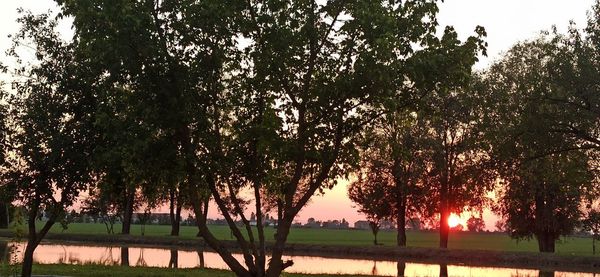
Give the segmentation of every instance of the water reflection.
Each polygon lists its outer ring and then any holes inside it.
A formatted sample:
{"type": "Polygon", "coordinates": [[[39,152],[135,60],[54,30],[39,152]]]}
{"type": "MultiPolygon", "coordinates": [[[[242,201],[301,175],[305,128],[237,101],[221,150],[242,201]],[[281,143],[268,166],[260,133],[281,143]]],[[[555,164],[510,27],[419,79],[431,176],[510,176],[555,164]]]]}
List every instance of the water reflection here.
{"type": "Polygon", "coordinates": [[[204,253],[203,251],[199,250],[195,251],[197,252],[199,260],[199,264],[198,268],[205,268],[204,253]]]}
{"type": "MultiPolygon", "coordinates": [[[[210,252],[179,250],[175,248],[167,249],[151,248],[66,245],[54,245],[42,244],[36,250],[34,257],[35,262],[45,264],[65,263],[74,264],[87,264],[92,263],[110,265],[162,267],[181,268],[210,268],[227,269],[226,265],[216,253],[210,252]]],[[[584,273],[550,272],[521,269],[492,268],[444,265],[408,263],[401,261],[381,261],[297,256],[289,257],[283,259],[294,259],[294,265],[285,271],[296,273],[323,274],[342,274],[392,276],[441,276],[464,277],[479,276],[502,277],[544,277],[548,276],[573,277],[591,277],[595,275],[584,273]]],[[[0,253],[5,252],[8,247],[16,247],[17,251],[13,253],[12,260],[19,261],[22,252],[26,244],[4,243],[0,242],[0,253]]],[[[240,260],[242,255],[233,255],[240,260]]]]}
{"type": "MultiPolygon", "coordinates": [[[[140,248],[139,251],[139,257],[135,264],[138,267],[147,267],[148,265],[145,258],[144,259],[144,255],[145,249],[144,248],[140,248]]],[[[160,266],[163,267],[165,266],[160,266]]]]}
{"type": "Polygon", "coordinates": [[[448,277],[448,268],[446,264],[440,264],[439,277],[448,277]]]}
{"type": "MultiPolygon", "coordinates": [[[[125,266],[128,267],[129,265],[129,248],[127,247],[121,247],[121,266],[125,266]]],[[[107,249],[111,252],[111,257],[112,255],[112,248],[107,249]]]]}
{"type": "Polygon", "coordinates": [[[397,276],[400,277],[404,277],[405,275],[406,263],[402,261],[398,261],[397,264],[397,276]]]}
{"type": "Polygon", "coordinates": [[[178,268],[178,250],[174,248],[171,248],[170,253],[170,259],[169,263],[168,268],[178,268]]]}
{"type": "Polygon", "coordinates": [[[555,276],[555,272],[553,271],[545,271],[541,270],[540,272],[539,270],[539,275],[537,276],[542,277],[553,277],[555,276]]]}
{"type": "Polygon", "coordinates": [[[9,251],[8,244],[6,241],[0,241],[0,264],[7,262],[8,260],[9,251]]]}

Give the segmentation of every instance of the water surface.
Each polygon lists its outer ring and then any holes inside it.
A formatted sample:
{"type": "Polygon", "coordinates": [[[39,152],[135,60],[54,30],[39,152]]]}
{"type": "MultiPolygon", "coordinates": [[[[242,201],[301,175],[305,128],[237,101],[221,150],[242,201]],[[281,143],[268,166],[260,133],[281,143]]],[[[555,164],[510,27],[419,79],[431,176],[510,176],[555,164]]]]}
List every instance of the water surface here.
{"type": "MultiPolygon", "coordinates": [[[[215,252],[205,251],[196,251],[147,247],[127,247],[84,245],[52,244],[42,244],[35,250],[34,261],[41,264],[91,264],[161,267],[178,268],[206,268],[227,269],[226,265],[215,252]]],[[[441,276],[472,277],[478,276],[501,277],[594,277],[598,274],[588,273],[560,272],[549,272],[526,269],[482,267],[395,262],[378,260],[348,259],[301,256],[287,256],[283,259],[293,259],[294,265],[285,272],[298,273],[327,274],[355,274],[379,276],[397,276],[422,277],[441,276]]],[[[10,261],[20,261],[25,248],[25,243],[12,243],[0,242],[0,256],[4,249],[12,249],[10,261]]],[[[238,261],[242,259],[241,254],[234,254],[238,261]]]]}

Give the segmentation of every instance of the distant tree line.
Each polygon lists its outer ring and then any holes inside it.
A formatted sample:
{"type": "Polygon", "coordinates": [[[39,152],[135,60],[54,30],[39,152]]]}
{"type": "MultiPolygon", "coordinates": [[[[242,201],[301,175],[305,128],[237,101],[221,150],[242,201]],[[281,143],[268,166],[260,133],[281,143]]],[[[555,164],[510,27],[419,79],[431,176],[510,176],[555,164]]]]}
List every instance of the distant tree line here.
{"type": "Polygon", "coordinates": [[[534,237],[540,241],[540,251],[554,251],[554,241],[580,225],[597,198],[596,158],[598,146],[598,57],[600,8],[596,4],[586,30],[573,29],[566,35],[551,33],[537,40],[517,45],[483,73],[471,69],[486,48],[484,27],[476,27],[473,35],[461,41],[452,26],[439,31],[437,1],[421,0],[395,1],[348,0],[332,1],[112,0],[55,0],[61,11],[56,15],[20,12],[20,31],[12,36],[13,47],[8,52],[17,65],[1,69],[11,74],[10,91],[2,91],[0,105],[2,161],[0,204],[11,203],[24,207],[28,231],[22,274],[30,277],[34,251],[51,227],[64,220],[85,191],[84,212],[104,218],[110,224],[117,216],[122,223],[121,233],[130,234],[134,213],[143,209],[142,219],[148,220],[151,209],[168,203],[172,235],[178,235],[182,210],[193,210],[198,235],[219,254],[237,276],[278,276],[294,262],[283,258],[287,238],[298,214],[314,195],[333,187],[341,178],[356,177],[348,193],[375,226],[384,218],[396,221],[399,247],[406,245],[406,218],[420,217],[439,221],[440,247],[447,247],[449,228],[446,223],[451,213],[482,210],[488,203],[485,195],[497,186],[500,192],[495,209],[502,215],[511,236],[518,238],[534,237]],[[211,200],[223,216],[243,258],[239,260],[208,227],[208,206],[211,200]],[[277,223],[273,243],[267,256],[264,220],[269,213],[277,223]],[[74,37],[67,39],[57,32],[57,25],[67,16],[73,23],[74,37]],[[42,213],[48,219],[37,226],[42,213]],[[253,212],[256,222],[246,215],[253,212]]]}

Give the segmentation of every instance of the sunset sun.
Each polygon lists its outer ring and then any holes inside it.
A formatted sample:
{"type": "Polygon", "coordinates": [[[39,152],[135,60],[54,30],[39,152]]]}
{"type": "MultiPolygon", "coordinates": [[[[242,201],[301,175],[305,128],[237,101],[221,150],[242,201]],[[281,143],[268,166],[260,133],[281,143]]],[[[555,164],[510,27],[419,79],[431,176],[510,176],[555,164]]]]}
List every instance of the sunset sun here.
{"type": "Polygon", "coordinates": [[[460,223],[459,217],[457,215],[453,214],[451,214],[448,219],[448,226],[451,228],[453,228],[459,225],[460,223]]]}

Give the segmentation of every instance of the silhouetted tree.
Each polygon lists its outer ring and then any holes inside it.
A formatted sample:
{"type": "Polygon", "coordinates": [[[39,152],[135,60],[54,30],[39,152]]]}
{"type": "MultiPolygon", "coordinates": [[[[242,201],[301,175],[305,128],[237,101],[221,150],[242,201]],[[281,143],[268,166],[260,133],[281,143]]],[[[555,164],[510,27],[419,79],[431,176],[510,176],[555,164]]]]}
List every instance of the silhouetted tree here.
{"type": "Polygon", "coordinates": [[[380,186],[385,194],[385,201],[390,204],[384,207],[390,209],[389,218],[396,222],[397,232],[397,246],[406,246],[406,219],[417,215],[421,206],[422,194],[424,190],[421,186],[425,171],[423,158],[418,140],[422,137],[419,133],[423,130],[416,125],[414,114],[395,112],[390,112],[375,121],[371,128],[365,132],[365,144],[361,153],[361,164],[360,169],[365,173],[358,173],[361,182],[373,182],[375,186],[380,186]]]}
{"type": "Polygon", "coordinates": [[[351,183],[348,189],[348,195],[351,201],[358,206],[358,211],[366,216],[369,223],[369,225],[374,236],[374,245],[378,245],[377,236],[382,221],[390,217],[392,208],[390,202],[387,197],[386,188],[388,180],[381,172],[379,168],[369,168],[367,173],[359,174],[357,181],[351,183]]]}
{"type": "Polygon", "coordinates": [[[36,248],[53,225],[63,219],[68,208],[72,206],[80,192],[93,183],[91,176],[90,156],[94,147],[96,134],[93,126],[95,106],[94,90],[88,85],[94,82],[86,73],[88,69],[84,61],[78,60],[72,45],[62,40],[56,31],[57,21],[44,14],[36,16],[23,12],[17,22],[21,24],[21,29],[14,37],[14,43],[10,53],[18,58],[19,47],[25,45],[34,52],[34,62],[24,65],[17,65],[15,72],[24,78],[13,82],[14,93],[8,101],[11,110],[10,115],[11,128],[9,137],[11,156],[8,169],[3,172],[3,178],[6,182],[6,189],[27,211],[28,232],[22,267],[22,276],[30,276],[32,272],[33,254],[36,248]],[[48,219],[41,228],[36,228],[36,224],[44,211],[48,219]]]}
{"type": "Polygon", "coordinates": [[[472,216],[467,220],[467,227],[469,231],[476,232],[480,232],[484,230],[485,228],[485,224],[484,220],[480,217],[476,217],[472,216]]]}
{"type": "Polygon", "coordinates": [[[591,209],[593,210],[588,211],[587,215],[583,221],[583,230],[584,230],[590,233],[592,240],[592,252],[594,256],[596,252],[596,240],[600,240],[600,211],[596,209],[591,209]]]}
{"type": "Polygon", "coordinates": [[[498,62],[486,72],[483,80],[492,104],[486,116],[491,123],[489,132],[492,136],[494,155],[499,161],[498,171],[502,181],[497,211],[502,215],[509,233],[513,238],[537,238],[540,252],[555,252],[555,242],[562,235],[570,234],[583,218],[582,205],[589,202],[598,194],[597,183],[592,166],[592,158],[586,150],[581,149],[580,140],[566,133],[553,129],[568,119],[559,112],[560,108],[544,99],[562,95],[564,91],[547,89],[552,86],[555,78],[551,77],[549,64],[555,49],[553,45],[544,39],[537,40],[516,45],[498,62]]]}
{"type": "Polygon", "coordinates": [[[494,166],[488,153],[489,145],[483,138],[485,126],[482,121],[483,110],[481,106],[483,100],[482,95],[474,86],[470,71],[466,71],[464,79],[457,78],[450,80],[446,84],[440,85],[436,91],[424,97],[422,105],[417,117],[420,123],[426,131],[426,135],[420,140],[422,151],[428,152],[425,166],[427,178],[424,178],[424,187],[428,188],[425,194],[428,198],[424,202],[431,216],[439,215],[440,247],[447,248],[449,229],[448,220],[451,213],[461,214],[466,208],[475,211],[480,210],[485,204],[487,199],[486,193],[492,189],[494,184],[494,166]]]}

